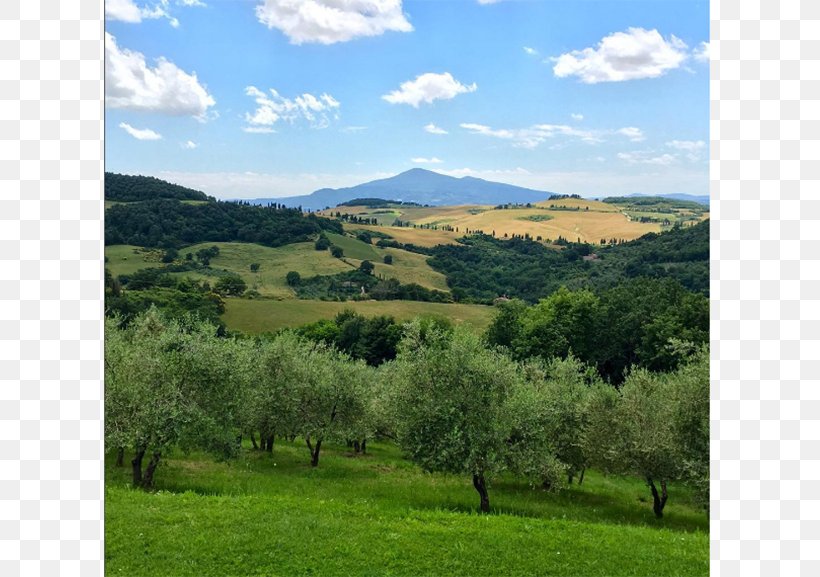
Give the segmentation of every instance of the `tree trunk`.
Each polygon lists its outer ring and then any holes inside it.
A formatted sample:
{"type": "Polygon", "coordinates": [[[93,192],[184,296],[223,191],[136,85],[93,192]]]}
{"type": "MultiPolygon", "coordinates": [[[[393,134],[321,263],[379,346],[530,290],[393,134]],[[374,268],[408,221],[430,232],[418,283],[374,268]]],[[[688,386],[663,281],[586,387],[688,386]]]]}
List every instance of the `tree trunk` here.
{"type": "Polygon", "coordinates": [[[124,456],[124,447],[119,447],[117,452],[116,465],[117,467],[121,467],[123,466],[124,456]]]}
{"type": "Polygon", "coordinates": [[[274,435],[272,432],[267,438],[267,443],[266,448],[267,452],[272,453],[273,449],[274,441],[274,435]]]}
{"type": "Polygon", "coordinates": [[[312,467],[317,467],[319,462],[319,454],[322,440],[320,437],[316,442],[315,448],[310,452],[312,453],[311,464],[312,467]]]}
{"type": "Polygon", "coordinates": [[[161,454],[159,451],[155,451],[152,455],[152,457],[146,469],[145,474],[142,480],[142,487],[145,489],[149,489],[153,487],[153,479],[154,473],[158,465],[160,458],[161,454]]]}
{"type": "Polygon", "coordinates": [[[312,456],[313,452],[313,447],[310,438],[309,434],[308,436],[305,437],[306,444],[308,448],[311,453],[312,456]]]}
{"type": "Polygon", "coordinates": [[[361,450],[362,454],[366,454],[366,439],[363,439],[361,443],[361,450]]]}
{"type": "Polygon", "coordinates": [[[259,450],[259,444],[258,446],[255,436],[255,434],[252,430],[250,433],[250,439],[254,450],[259,450]]]}
{"type": "Polygon", "coordinates": [[[136,450],[135,455],[131,462],[132,466],[132,470],[133,480],[132,482],[134,487],[138,487],[141,486],[143,478],[142,475],[142,463],[146,448],[140,448],[136,450]]]}
{"type": "Polygon", "coordinates": [[[355,452],[358,453],[360,452],[360,444],[358,440],[354,441],[353,442],[353,447],[355,452]]]}
{"type": "Polygon", "coordinates": [[[480,510],[485,513],[489,511],[489,498],[483,473],[473,475],[473,484],[480,496],[480,510]]]}
{"type": "Polygon", "coordinates": [[[585,467],[584,466],[581,470],[578,483],[579,486],[583,483],[585,471],[585,467]]]}
{"type": "Polygon", "coordinates": [[[571,485],[573,481],[574,475],[573,473],[568,473],[568,484],[571,485]]]}
{"type": "Polygon", "coordinates": [[[650,487],[653,497],[653,510],[657,518],[663,518],[663,510],[667,501],[668,497],[666,481],[661,481],[661,495],[659,495],[655,485],[651,478],[647,478],[647,481],[650,487]]]}
{"type": "Polygon", "coordinates": [[[352,448],[353,446],[353,441],[349,439],[347,440],[346,441],[346,445],[348,448],[352,448]]]}

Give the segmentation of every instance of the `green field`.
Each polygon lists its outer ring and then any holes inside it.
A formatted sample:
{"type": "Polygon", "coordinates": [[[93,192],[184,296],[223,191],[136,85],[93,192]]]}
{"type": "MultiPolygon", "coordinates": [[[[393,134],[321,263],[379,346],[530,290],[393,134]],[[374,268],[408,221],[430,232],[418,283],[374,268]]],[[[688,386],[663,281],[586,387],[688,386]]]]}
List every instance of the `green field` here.
{"type": "Polygon", "coordinates": [[[144,249],[140,247],[129,245],[111,245],[105,247],[104,253],[108,260],[104,267],[109,269],[114,277],[121,275],[128,275],[132,274],[138,270],[146,268],[152,268],[162,266],[161,260],[163,251],[159,250],[144,249]]]}
{"type": "Polygon", "coordinates": [[[105,558],[107,575],[138,576],[282,576],[471,575],[697,576],[709,574],[708,518],[690,505],[688,491],[673,484],[663,520],[654,519],[645,484],[634,478],[604,477],[590,470],[584,481],[556,494],[531,487],[523,481],[503,478],[490,483],[491,513],[477,514],[477,495],[468,477],[424,473],[403,458],[392,444],[368,443],[368,455],[357,455],[340,446],[324,445],[319,468],[311,469],[305,442],[285,443],[278,440],[272,455],[245,449],[237,460],[219,464],[201,455],[163,457],[156,479],[157,493],[129,489],[130,466],[115,468],[112,458],[106,459],[105,558]]]}
{"type": "Polygon", "coordinates": [[[432,303],[413,301],[354,301],[342,302],[299,300],[276,301],[272,300],[252,300],[237,298],[227,298],[226,303],[226,311],[222,317],[228,328],[252,334],[275,330],[285,327],[294,327],[324,319],[330,319],[340,312],[347,308],[366,316],[391,315],[399,321],[409,320],[420,315],[438,315],[451,319],[455,324],[467,323],[482,331],[488,326],[494,313],[493,307],[478,305],[432,303]]]}
{"type": "MultiPolygon", "coordinates": [[[[250,289],[256,290],[263,296],[281,299],[294,297],[294,293],[284,280],[288,272],[295,271],[305,278],[317,275],[331,275],[352,270],[359,267],[362,260],[370,260],[375,264],[374,274],[387,278],[395,278],[405,284],[416,283],[428,288],[447,292],[446,276],[433,270],[427,263],[427,256],[398,249],[377,247],[346,236],[329,234],[333,242],[343,248],[345,256],[342,260],[332,257],[329,251],[315,251],[313,242],[299,243],[274,248],[248,243],[203,243],[179,249],[180,259],[184,258],[186,253],[195,254],[199,249],[217,246],[221,253],[210,261],[211,273],[226,270],[239,274],[250,289]],[[390,254],[394,259],[390,266],[383,263],[384,256],[390,254]],[[253,263],[260,263],[258,273],[252,273],[249,266],[253,263]]],[[[162,266],[161,259],[164,252],[160,249],[143,249],[129,245],[112,245],[105,247],[105,255],[110,259],[106,265],[114,276],[133,274],[138,269],[162,266]]],[[[204,274],[192,271],[171,274],[178,276],[213,282],[213,274],[204,274]]]]}

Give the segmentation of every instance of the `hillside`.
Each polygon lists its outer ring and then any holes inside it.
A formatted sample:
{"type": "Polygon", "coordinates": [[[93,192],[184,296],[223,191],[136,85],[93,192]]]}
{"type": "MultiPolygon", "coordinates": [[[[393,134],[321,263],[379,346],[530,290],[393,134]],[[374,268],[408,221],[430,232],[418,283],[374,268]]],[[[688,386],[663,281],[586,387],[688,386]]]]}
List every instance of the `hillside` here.
{"type": "Polygon", "coordinates": [[[104,176],[104,197],[106,201],[130,202],[160,199],[168,199],[202,201],[214,200],[202,192],[149,176],[129,175],[106,172],[104,176]]]}
{"type": "Polygon", "coordinates": [[[502,202],[517,202],[521,203],[534,202],[548,197],[551,193],[466,176],[461,178],[457,178],[418,168],[414,168],[389,178],[372,181],[352,187],[333,189],[327,188],[318,190],[309,195],[270,199],[256,199],[249,202],[256,204],[265,204],[272,201],[279,202],[291,207],[300,206],[304,209],[318,210],[339,205],[356,198],[366,198],[393,199],[404,202],[432,205],[495,204],[502,202]]]}

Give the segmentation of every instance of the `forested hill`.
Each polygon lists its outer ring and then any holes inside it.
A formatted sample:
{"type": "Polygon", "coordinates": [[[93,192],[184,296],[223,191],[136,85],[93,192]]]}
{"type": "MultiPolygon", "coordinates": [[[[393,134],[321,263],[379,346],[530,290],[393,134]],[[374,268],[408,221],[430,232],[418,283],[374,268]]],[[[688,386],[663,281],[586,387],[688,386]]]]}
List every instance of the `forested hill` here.
{"type": "Polygon", "coordinates": [[[104,196],[105,200],[128,202],[162,199],[192,200],[207,201],[212,199],[202,192],[158,179],[154,177],[128,175],[106,172],[104,176],[104,196]]]}
{"type": "Polygon", "coordinates": [[[658,234],[650,233],[634,241],[611,247],[600,247],[569,242],[561,251],[527,239],[500,240],[486,235],[468,237],[461,245],[442,245],[435,247],[428,262],[433,268],[446,275],[448,283],[456,300],[487,302],[504,295],[534,302],[551,294],[562,286],[600,290],[611,288],[623,280],[636,277],[674,278],[690,291],[708,294],[709,282],[709,222],[705,221],[694,226],[681,228],[658,234]]]}
{"type": "Polygon", "coordinates": [[[126,244],[148,247],[176,247],[203,242],[251,242],[273,247],[291,243],[307,241],[323,230],[342,233],[342,226],[340,222],[316,216],[312,214],[305,216],[298,210],[276,206],[254,206],[240,203],[212,201],[200,204],[186,204],[176,200],[159,199],[135,203],[117,204],[107,209],[105,217],[105,245],[126,244]]]}

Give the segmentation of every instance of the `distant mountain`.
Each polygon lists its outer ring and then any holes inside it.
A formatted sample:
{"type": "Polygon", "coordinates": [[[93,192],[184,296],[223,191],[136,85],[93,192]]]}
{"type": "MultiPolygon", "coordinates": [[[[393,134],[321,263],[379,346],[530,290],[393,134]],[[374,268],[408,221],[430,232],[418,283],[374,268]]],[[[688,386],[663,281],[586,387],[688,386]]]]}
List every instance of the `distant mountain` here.
{"type": "MultiPolygon", "coordinates": [[[[693,195],[678,193],[671,194],[664,194],[650,195],[677,200],[696,202],[709,208],[710,204],[710,197],[707,195],[693,195]]],[[[631,194],[626,197],[635,197],[644,196],[646,195],[635,194],[631,194]]]]}
{"type": "Polygon", "coordinates": [[[389,178],[377,180],[346,188],[334,189],[326,188],[318,190],[309,195],[280,198],[255,199],[247,201],[253,204],[279,203],[291,207],[301,206],[305,209],[318,210],[327,207],[333,207],[355,198],[380,198],[431,205],[493,204],[538,202],[547,199],[553,192],[541,191],[470,177],[455,178],[419,168],[415,168],[389,178]]]}

